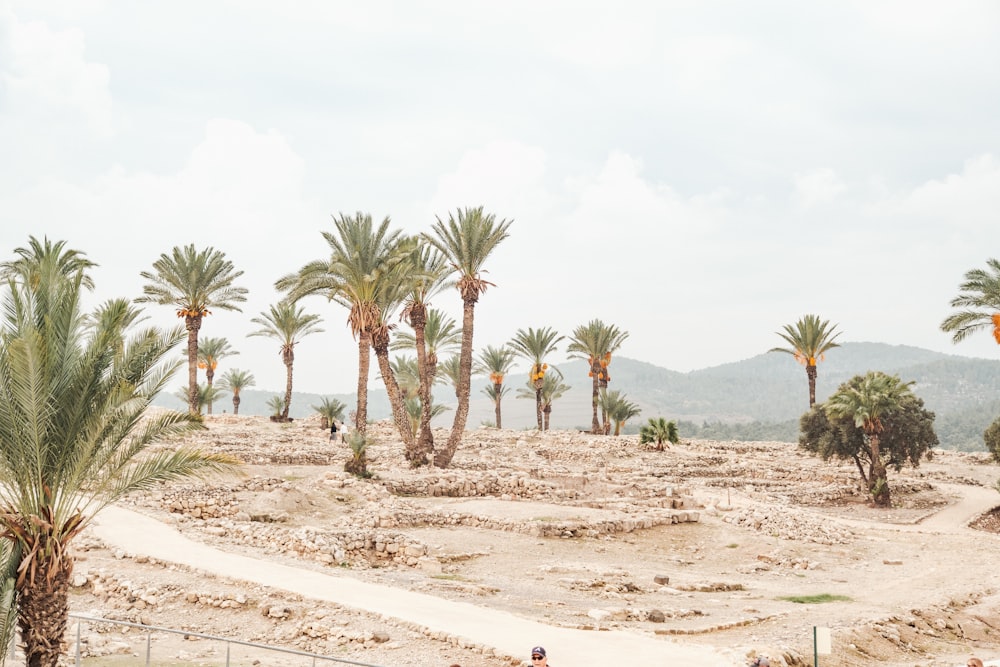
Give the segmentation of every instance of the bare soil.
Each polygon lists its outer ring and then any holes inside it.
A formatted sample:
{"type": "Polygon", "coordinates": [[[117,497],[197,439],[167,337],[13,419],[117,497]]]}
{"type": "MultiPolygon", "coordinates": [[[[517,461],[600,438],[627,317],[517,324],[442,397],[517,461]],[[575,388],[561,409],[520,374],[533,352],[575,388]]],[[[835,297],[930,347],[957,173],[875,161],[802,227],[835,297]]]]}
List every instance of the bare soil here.
{"type": "MultiPolygon", "coordinates": [[[[171,511],[169,487],[130,500],[144,512],[181,526],[186,534],[227,549],[308,568],[335,569],[343,575],[509,611],[555,625],[593,629],[622,628],[727,647],[743,658],[767,653],[775,664],[812,665],[812,626],[832,629],[834,653],[821,659],[824,667],[867,665],[958,665],[973,653],[984,659],[1000,657],[1000,579],[995,556],[1000,545],[1000,496],[993,489],[998,471],[987,455],[940,452],[917,468],[889,474],[895,506],[889,510],[872,508],[858,488],[854,465],[818,461],[786,443],[686,442],[660,453],[639,445],[636,438],[489,430],[470,431],[450,470],[410,471],[387,425],[375,427],[380,442],[370,453],[372,480],[342,482],[347,446],[330,442],[314,421],[272,425],[262,418],[211,417],[198,445],[239,455],[248,463],[245,478],[183,485],[186,494],[227,497],[238,514],[207,518],[171,511]],[[379,515],[393,517],[392,530],[428,548],[417,566],[378,559],[321,559],[283,547],[295,531],[370,524],[379,515]],[[448,475],[474,489],[478,480],[495,475],[524,475],[544,491],[523,496],[470,493],[446,497],[385,491],[423,477],[448,475]],[[673,504],[698,512],[698,521],[634,528],[628,521],[661,514],[673,504]],[[233,526],[271,521],[273,544],[248,543],[233,526]],[[454,517],[455,523],[406,520],[413,516],[454,517]],[[834,596],[831,602],[801,602],[805,596],[834,596]],[[255,491],[245,480],[274,480],[255,491]]],[[[113,551],[85,533],[79,540],[72,612],[271,644],[377,665],[513,665],[526,656],[507,656],[352,609],[320,605],[303,598],[113,551]]],[[[81,626],[90,665],[134,664],[145,656],[146,637],[88,623],[81,626]]],[[[150,639],[159,664],[224,664],[226,646],[182,634],[150,639]]],[[[294,665],[292,657],[257,653],[236,664],[294,665]]]]}

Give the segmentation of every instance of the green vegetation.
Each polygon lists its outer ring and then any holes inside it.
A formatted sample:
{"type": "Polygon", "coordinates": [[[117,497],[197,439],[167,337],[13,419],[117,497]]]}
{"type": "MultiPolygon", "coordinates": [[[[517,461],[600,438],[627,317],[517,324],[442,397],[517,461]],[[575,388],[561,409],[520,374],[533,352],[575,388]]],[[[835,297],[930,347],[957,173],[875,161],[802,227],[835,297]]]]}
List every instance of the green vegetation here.
{"type": "Polygon", "coordinates": [[[798,604],[818,604],[842,601],[853,601],[849,596],[820,593],[822,594],[791,596],[783,596],[776,599],[786,601],[798,604]]]}
{"type": "Polygon", "coordinates": [[[934,414],[924,409],[924,402],[911,391],[911,383],[904,383],[896,376],[878,372],[868,372],[845,383],[823,404],[816,405],[801,418],[800,447],[827,460],[832,457],[854,460],[864,485],[870,491],[876,506],[891,507],[890,492],[886,471],[889,466],[898,471],[907,462],[916,466],[929,448],[937,445],[938,440],[933,428],[934,414]]]}
{"type": "Polygon", "coordinates": [[[831,327],[828,320],[821,320],[817,315],[807,314],[794,325],[784,325],[784,333],[778,331],[778,335],[788,343],[789,347],[785,348],[772,348],[770,352],[783,352],[794,356],[795,360],[804,366],[807,374],[810,408],[816,403],[817,362],[823,360],[826,351],[839,346],[835,341],[841,332],[834,333],[836,325],[831,327]]]}
{"type": "Polygon", "coordinates": [[[667,421],[664,417],[658,418],[650,418],[647,423],[640,428],[640,444],[644,444],[655,443],[658,450],[663,451],[666,442],[675,444],[679,443],[678,429],[675,421],[667,421]]]}

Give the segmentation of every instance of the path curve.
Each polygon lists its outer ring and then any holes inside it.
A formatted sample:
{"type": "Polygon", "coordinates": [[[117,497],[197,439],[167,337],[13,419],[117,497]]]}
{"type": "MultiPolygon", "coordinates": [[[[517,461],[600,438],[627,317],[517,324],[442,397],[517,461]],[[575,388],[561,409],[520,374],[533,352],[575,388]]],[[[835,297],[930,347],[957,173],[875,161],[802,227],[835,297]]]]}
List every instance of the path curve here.
{"type": "Polygon", "coordinates": [[[101,511],[91,525],[92,532],[107,545],[131,553],[186,566],[223,577],[246,581],[397,619],[462,638],[479,645],[492,647],[500,654],[525,657],[531,646],[540,644],[552,648],[554,664],[582,667],[615,664],[626,654],[629,663],[638,665],[675,664],[690,667],[729,667],[742,664],[742,660],[711,647],[679,643],[674,640],[624,631],[589,631],[555,627],[505,612],[358,580],[342,575],[327,574],[227,552],[189,539],[171,526],[143,514],[118,506],[110,506],[101,511]]]}

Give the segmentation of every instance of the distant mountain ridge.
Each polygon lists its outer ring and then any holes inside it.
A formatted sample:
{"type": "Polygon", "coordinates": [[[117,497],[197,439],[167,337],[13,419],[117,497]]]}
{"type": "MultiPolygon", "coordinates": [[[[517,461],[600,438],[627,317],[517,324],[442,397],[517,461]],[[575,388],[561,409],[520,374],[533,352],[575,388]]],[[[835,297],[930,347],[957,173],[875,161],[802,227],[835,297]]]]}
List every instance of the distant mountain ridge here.
{"type": "MultiPolygon", "coordinates": [[[[759,423],[784,425],[776,432],[786,439],[795,439],[797,418],[809,408],[806,372],[788,353],[765,353],[744,360],[683,373],[624,357],[615,357],[610,365],[611,379],[610,388],[620,390],[643,410],[630,424],[633,429],[650,417],[662,416],[694,424],[721,423],[739,431],[739,425],[759,423]]],[[[845,344],[830,351],[818,366],[817,401],[823,401],[841,384],[857,374],[873,369],[899,375],[904,381],[915,381],[914,390],[936,414],[938,434],[945,446],[969,449],[968,439],[981,441],[982,430],[1000,414],[1000,360],[966,358],[914,347],[865,342],[845,344]]],[[[591,422],[591,387],[585,362],[577,360],[557,364],[571,390],[553,404],[551,428],[587,429],[591,422]]],[[[534,401],[515,398],[516,389],[527,386],[527,374],[508,374],[505,385],[512,389],[501,404],[504,428],[530,428],[535,424],[534,401]]],[[[489,380],[474,376],[468,428],[495,421],[493,403],[481,393],[489,380]]],[[[240,411],[244,414],[267,415],[266,400],[284,391],[243,390],[240,411]]],[[[390,411],[383,387],[373,380],[369,394],[369,415],[372,420],[388,418],[390,411]]],[[[294,393],[291,415],[299,419],[313,413],[309,406],[320,402],[317,394],[294,393]]],[[[454,407],[453,389],[439,385],[435,389],[435,401],[454,407]]],[[[156,403],[175,408],[184,407],[176,396],[164,395],[156,403]]],[[[215,404],[215,412],[233,411],[229,396],[215,404]]],[[[353,409],[356,400],[352,394],[332,394],[353,409]]],[[[448,411],[434,422],[440,426],[449,426],[454,412],[448,411]]]]}

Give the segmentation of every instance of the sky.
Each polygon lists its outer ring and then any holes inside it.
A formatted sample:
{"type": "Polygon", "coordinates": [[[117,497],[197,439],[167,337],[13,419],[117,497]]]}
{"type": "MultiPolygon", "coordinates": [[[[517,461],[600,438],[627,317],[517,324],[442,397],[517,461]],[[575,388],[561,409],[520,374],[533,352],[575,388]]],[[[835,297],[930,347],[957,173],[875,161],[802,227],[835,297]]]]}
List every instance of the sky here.
{"type": "MultiPolygon", "coordinates": [[[[252,371],[259,389],[281,391],[286,375],[275,340],[248,336],[256,316],[280,299],[273,281],[329,254],[321,232],[333,230],[331,215],[361,211],[414,235],[461,208],[478,206],[513,225],[485,266],[491,286],[476,307],[475,348],[505,343],[518,329],[550,327],[565,335],[596,317],[629,333],[618,354],[682,372],[746,359],[783,344],[775,332],[811,312],[837,325],[841,342],[878,341],[996,360],[1000,349],[986,331],[956,345],[939,327],[966,272],[1000,255],[1000,7],[996,2],[575,2],[229,1],[0,0],[0,259],[8,259],[33,236],[65,241],[97,264],[93,302],[142,294],[141,273],[175,246],[213,247],[232,261],[250,295],[241,313],[214,312],[203,324],[201,336],[225,337],[240,354],[222,360],[218,373],[234,367],[252,371]]],[[[346,309],[315,296],[301,303],[322,318],[324,332],[304,338],[296,348],[295,389],[324,394],[354,391],[358,349],[346,326],[346,309]]],[[[450,289],[431,302],[461,322],[461,299],[450,289]]],[[[175,326],[173,308],[147,304],[150,324],[175,326]]]]}

